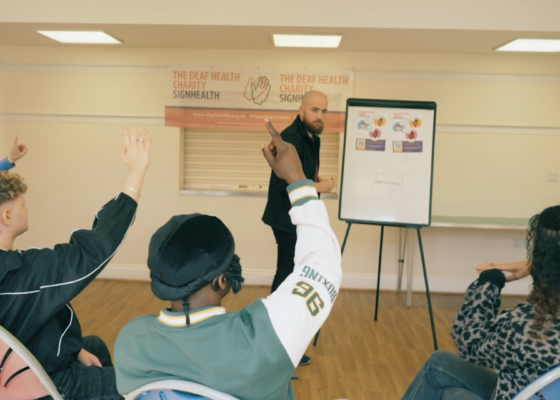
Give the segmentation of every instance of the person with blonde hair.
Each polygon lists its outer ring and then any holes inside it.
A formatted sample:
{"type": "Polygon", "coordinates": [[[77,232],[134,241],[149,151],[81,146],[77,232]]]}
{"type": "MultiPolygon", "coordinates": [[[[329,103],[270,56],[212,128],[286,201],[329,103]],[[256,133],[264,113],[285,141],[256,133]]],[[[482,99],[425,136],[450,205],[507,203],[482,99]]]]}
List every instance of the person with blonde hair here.
{"type": "Polygon", "coordinates": [[[0,324],[18,339],[37,359],[49,375],[65,400],[113,400],[122,399],[117,390],[115,374],[108,348],[99,337],[82,337],[81,328],[70,302],[101,272],[119,249],[129,228],[133,223],[145,174],[149,164],[151,139],[145,139],[146,131],[136,135],[136,127],[130,133],[126,127],[124,133],[125,146],[122,157],[129,170],[121,191],[95,214],[92,229],[79,229],[72,232],[68,243],[58,244],[52,248],[16,250],[14,241],[28,230],[27,208],[25,204],[26,185],[21,176],[0,171],[0,324]]]}

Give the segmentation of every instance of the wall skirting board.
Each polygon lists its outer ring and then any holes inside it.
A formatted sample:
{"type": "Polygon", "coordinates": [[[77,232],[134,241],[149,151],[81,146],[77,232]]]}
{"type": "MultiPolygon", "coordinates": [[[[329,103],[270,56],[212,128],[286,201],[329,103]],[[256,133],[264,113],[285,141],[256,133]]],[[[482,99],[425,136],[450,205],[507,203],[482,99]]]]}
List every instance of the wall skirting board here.
{"type": "MultiPolygon", "coordinates": [[[[149,271],[146,266],[124,265],[110,265],[97,277],[101,279],[134,280],[149,280],[149,271]]],[[[447,279],[443,278],[429,279],[430,291],[433,293],[464,293],[469,285],[475,278],[471,279],[447,279]]],[[[372,274],[353,274],[349,273],[343,275],[343,279],[341,287],[344,289],[364,289],[373,290],[376,286],[376,275],[372,274]]],[[[248,271],[243,273],[246,285],[263,285],[267,286],[271,285],[273,278],[273,273],[269,271],[248,271]]],[[[531,280],[527,279],[506,284],[502,292],[503,294],[512,295],[528,295],[530,288],[531,280]]],[[[395,291],[397,286],[397,275],[381,275],[381,290],[395,291]]],[[[421,292],[425,290],[424,280],[422,276],[415,276],[413,279],[413,291],[421,292]]],[[[404,278],[402,290],[406,292],[406,278],[404,278]]]]}

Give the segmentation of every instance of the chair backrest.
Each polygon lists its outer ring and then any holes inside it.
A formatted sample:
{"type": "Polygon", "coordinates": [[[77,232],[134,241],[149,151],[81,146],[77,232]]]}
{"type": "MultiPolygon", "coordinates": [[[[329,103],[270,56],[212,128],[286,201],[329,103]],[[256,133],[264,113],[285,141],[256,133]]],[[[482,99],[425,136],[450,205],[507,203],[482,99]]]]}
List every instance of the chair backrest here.
{"type": "Polygon", "coordinates": [[[4,328],[0,326],[0,399],[7,400],[33,400],[49,395],[55,400],[62,400],[61,396],[50,378],[36,359],[19,341],[4,328]]]}
{"type": "Polygon", "coordinates": [[[535,393],[540,393],[545,400],[553,400],[560,399],[560,365],[553,368],[540,376],[528,385],[520,392],[516,396],[513,400],[539,400],[535,393]]]}
{"type": "Polygon", "coordinates": [[[239,399],[197,383],[179,380],[164,380],[151,383],[143,386],[131,392],[125,396],[125,400],[178,400],[193,399],[201,400],[205,399],[210,400],[239,400],[239,399]]]}

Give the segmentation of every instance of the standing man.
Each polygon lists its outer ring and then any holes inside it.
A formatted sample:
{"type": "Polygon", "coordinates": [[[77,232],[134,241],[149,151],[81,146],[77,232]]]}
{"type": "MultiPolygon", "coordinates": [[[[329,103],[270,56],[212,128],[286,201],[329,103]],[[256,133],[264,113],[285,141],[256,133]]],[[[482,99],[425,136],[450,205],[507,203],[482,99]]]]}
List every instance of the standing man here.
{"type": "MultiPolygon", "coordinates": [[[[292,124],[281,133],[282,140],[295,146],[302,165],[305,178],[312,180],[318,193],[328,193],[333,189],[334,179],[323,180],[318,176],[320,162],[319,158],[320,146],[320,135],[324,128],[324,123],[328,106],[328,100],[325,94],[319,91],[309,91],[304,95],[299,109],[299,113],[292,124]]],[[[262,218],[263,222],[272,228],[276,241],[278,250],[277,261],[277,268],[270,292],[275,291],[280,285],[294,270],[294,263],[295,247],[297,239],[296,228],[292,223],[289,214],[291,203],[286,191],[287,183],[271,171],[267,204],[262,218]]],[[[310,363],[310,358],[304,355],[299,365],[306,365],[310,363]]]]}

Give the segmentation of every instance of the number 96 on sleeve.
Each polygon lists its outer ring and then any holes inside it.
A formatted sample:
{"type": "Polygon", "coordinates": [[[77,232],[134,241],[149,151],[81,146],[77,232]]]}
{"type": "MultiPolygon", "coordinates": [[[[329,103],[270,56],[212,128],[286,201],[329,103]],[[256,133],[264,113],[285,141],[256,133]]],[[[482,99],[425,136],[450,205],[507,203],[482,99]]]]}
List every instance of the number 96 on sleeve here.
{"type": "Polygon", "coordinates": [[[292,290],[292,294],[305,298],[306,300],[307,307],[311,315],[314,317],[319,314],[320,310],[324,308],[324,303],[319,294],[315,290],[313,286],[308,283],[303,281],[299,281],[292,290]]]}

